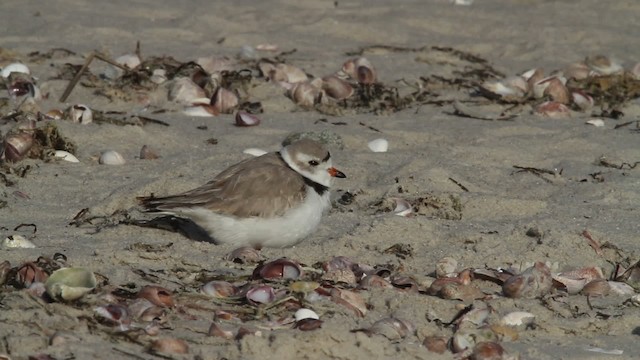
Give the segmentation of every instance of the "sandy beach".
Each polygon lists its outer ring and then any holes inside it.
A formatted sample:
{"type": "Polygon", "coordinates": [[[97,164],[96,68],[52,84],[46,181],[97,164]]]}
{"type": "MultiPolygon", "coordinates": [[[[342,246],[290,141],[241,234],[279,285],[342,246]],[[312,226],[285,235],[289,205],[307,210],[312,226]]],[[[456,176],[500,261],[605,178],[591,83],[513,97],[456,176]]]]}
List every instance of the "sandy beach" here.
{"type": "MultiPolygon", "coordinates": [[[[452,297],[430,294],[438,261],[448,256],[457,262],[456,273],[471,269],[523,271],[539,261],[553,274],[597,266],[605,279],[624,283],[615,266],[629,267],[639,261],[640,147],[640,81],[621,72],[608,79],[625,79],[607,89],[625,91],[617,98],[602,96],[584,111],[571,102],[568,116],[552,117],[535,113],[543,99],[510,100],[482,92],[481,85],[540,68],[547,74],[602,54],[630,71],[640,60],[637,38],[640,3],[632,0],[596,1],[477,0],[466,6],[444,0],[374,1],[193,1],[177,5],[170,1],[30,2],[7,0],[1,5],[0,69],[18,61],[28,66],[43,96],[30,108],[15,116],[18,103],[7,91],[0,92],[0,129],[3,139],[27,111],[48,113],[81,104],[95,111],[92,124],[45,118],[36,127],[56,131],[72,145],[79,164],[56,159],[27,158],[3,165],[0,198],[0,239],[21,234],[36,248],[0,248],[0,262],[9,261],[11,269],[46,256],[59,266],[85,267],[97,275],[97,288],[77,301],[50,301],[3,279],[0,295],[0,359],[182,358],[187,359],[437,359],[463,358],[490,359],[468,351],[436,353],[426,348],[425,339],[435,335],[448,340],[464,330],[458,318],[470,309],[483,310],[485,316],[469,330],[476,339],[498,343],[506,353],[499,359],[636,359],[640,334],[639,268],[622,293],[607,290],[607,297],[570,294],[558,287],[533,297],[506,297],[496,279],[473,278],[480,296],[452,297]],[[295,247],[260,250],[262,262],[288,257],[302,265],[306,275],[298,280],[319,282],[326,293],[311,297],[291,290],[291,281],[247,280],[257,265],[230,261],[227,257],[236,247],[192,240],[179,233],[128,225],[133,220],[154,218],[137,207],[136,196],[175,194],[204,184],[225,168],[251,156],[243,152],[251,147],[276,152],[284,139],[294,133],[323,134],[336,167],[348,176],[333,183],[331,209],[315,232],[295,247]],[[233,86],[245,111],[259,102],[261,124],[250,127],[234,126],[236,110],[208,118],[184,114],[185,105],[168,98],[173,79],[149,87],[122,80],[122,71],[96,59],[64,102],[58,101],[76,72],[94,50],[111,59],[134,52],[139,41],[141,60],[156,58],[163,64],[225,57],[236,77],[222,79],[233,86]],[[307,107],[297,105],[276,82],[265,80],[257,66],[261,59],[293,65],[315,79],[338,72],[346,61],[365,56],[375,67],[377,78],[360,100],[329,101],[307,107]],[[109,304],[131,304],[142,287],[150,285],[166,288],[175,302],[151,321],[135,319],[125,332],[96,314],[95,308],[109,304]],[[295,303],[268,307],[209,298],[199,290],[207,281],[228,279],[237,286],[251,281],[290,291],[295,303]],[[327,263],[339,255],[378,272],[389,287],[362,288],[341,278],[328,278],[327,263]],[[308,332],[293,327],[293,312],[302,305],[315,310],[323,324],[308,332]],[[406,332],[360,331],[389,316],[411,324],[406,332]],[[504,326],[503,316],[515,312],[529,312],[536,318],[518,326],[504,326]],[[159,350],[158,339],[178,339],[189,347],[186,353],[159,350]],[[105,150],[116,150],[126,161],[121,165],[100,165],[98,159],[105,150]],[[412,215],[398,217],[395,198],[410,201],[412,215]],[[380,137],[388,141],[388,152],[372,152],[367,143],[380,137]],[[152,160],[139,158],[142,145],[152,147],[160,157],[152,160]],[[210,333],[212,323],[234,333],[230,340],[210,333]],[[359,307],[339,296],[352,293],[366,305],[359,307]],[[492,335],[482,339],[477,329],[491,329],[492,335]],[[251,329],[248,335],[236,337],[239,328],[251,329]],[[602,119],[602,127],[586,123],[593,119],[602,119]]],[[[588,85],[600,92],[603,82],[584,80],[588,85]]]]}

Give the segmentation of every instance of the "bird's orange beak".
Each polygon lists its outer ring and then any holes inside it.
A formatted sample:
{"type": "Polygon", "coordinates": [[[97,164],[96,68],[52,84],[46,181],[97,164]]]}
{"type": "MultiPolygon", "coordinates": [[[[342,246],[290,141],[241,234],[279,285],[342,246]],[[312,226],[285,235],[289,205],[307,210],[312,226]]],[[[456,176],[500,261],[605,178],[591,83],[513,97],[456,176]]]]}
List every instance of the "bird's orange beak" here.
{"type": "Polygon", "coordinates": [[[333,177],[342,178],[346,178],[346,175],[342,172],[333,167],[332,167],[328,169],[329,174],[333,177]]]}

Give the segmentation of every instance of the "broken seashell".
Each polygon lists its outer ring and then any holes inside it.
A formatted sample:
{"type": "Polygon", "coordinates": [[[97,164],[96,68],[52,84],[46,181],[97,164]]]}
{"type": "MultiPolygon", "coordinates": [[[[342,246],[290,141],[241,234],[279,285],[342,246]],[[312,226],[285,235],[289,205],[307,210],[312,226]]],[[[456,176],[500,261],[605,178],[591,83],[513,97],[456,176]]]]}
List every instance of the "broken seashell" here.
{"type": "Polygon", "coordinates": [[[361,84],[371,84],[376,82],[377,78],[377,74],[375,69],[368,59],[361,57],[348,60],[343,64],[342,71],[361,84]]]}
{"type": "Polygon", "coordinates": [[[21,235],[18,234],[14,235],[10,235],[3,240],[2,244],[2,248],[6,249],[25,248],[36,248],[35,244],[21,235]]]}
{"type": "Polygon", "coordinates": [[[387,152],[388,148],[388,141],[385,139],[381,138],[370,141],[368,144],[369,149],[373,152],[387,152]]]}
{"type": "Polygon", "coordinates": [[[55,271],[51,274],[45,283],[46,291],[52,299],[60,301],[60,300],[69,301],[78,299],[87,293],[93,290],[97,285],[97,281],[94,274],[86,268],[71,268],[62,268],[55,271]]]}
{"type": "Polygon", "coordinates": [[[154,83],[159,85],[164,83],[168,80],[167,75],[167,71],[164,69],[159,68],[153,70],[151,75],[150,77],[150,81],[154,83]]]}
{"type": "Polygon", "coordinates": [[[631,76],[638,80],[640,80],[640,62],[638,62],[631,68],[630,72],[631,76]]]}
{"type": "Polygon", "coordinates": [[[318,314],[312,310],[305,308],[299,308],[294,315],[296,322],[299,322],[300,320],[307,319],[313,319],[318,320],[319,318],[318,314]]]}
{"type": "Polygon", "coordinates": [[[615,60],[604,55],[586,56],[585,63],[591,70],[595,75],[609,75],[621,72],[625,69],[615,60]]]}
{"type": "Polygon", "coordinates": [[[423,345],[431,352],[440,354],[444,354],[448,350],[448,346],[449,338],[442,336],[427,336],[423,341],[423,345]]]}
{"type": "Polygon", "coordinates": [[[394,287],[390,282],[379,276],[374,274],[366,276],[360,280],[359,284],[359,288],[364,289],[379,288],[383,288],[390,289],[394,287]]]}
{"type": "Polygon", "coordinates": [[[52,120],[59,120],[63,119],[64,115],[64,113],[62,110],[56,109],[52,109],[50,110],[44,114],[45,119],[52,120]]]}
{"type": "Polygon", "coordinates": [[[294,84],[289,91],[289,97],[298,105],[304,108],[312,108],[317,102],[319,98],[320,94],[320,90],[315,86],[308,81],[303,82],[299,82],[294,84]]]}
{"type": "Polygon", "coordinates": [[[555,101],[564,104],[568,104],[570,101],[570,94],[567,88],[563,82],[556,76],[554,76],[548,81],[548,85],[544,88],[543,94],[550,97],[552,101],[555,101]]]}
{"type": "Polygon", "coordinates": [[[315,330],[320,328],[323,323],[323,321],[318,319],[309,318],[305,318],[300,320],[295,323],[294,328],[303,331],[310,331],[315,330]]]}
{"type": "Polygon", "coordinates": [[[158,155],[158,151],[151,147],[147,145],[143,145],[140,151],[140,159],[151,160],[157,159],[161,156],[158,155]]]}
{"type": "Polygon", "coordinates": [[[458,330],[453,336],[451,343],[453,352],[458,353],[464,351],[464,350],[473,348],[477,344],[484,341],[497,341],[497,335],[487,328],[480,328],[476,329],[458,330]]]}
{"type": "Polygon", "coordinates": [[[21,63],[11,63],[2,68],[0,75],[4,78],[9,78],[10,74],[16,72],[14,73],[30,74],[30,69],[25,65],[21,63]]]}
{"type": "Polygon", "coordinates": [[[122,165],[126,163],[125,159],[124,158],[121,154],[114,150],[108,150],[103,152],[102,152],[99,158],[99,164],[110,165],[122,165]]]}
{"type": "Polygon", "coordinates": [[[504,80],[498,81],[488,81],[484,83],[480,86],[481,90],[497,96],[492,96],[492,97],[513,98],[519,98],[523,97],[526,91],[527,85],[522,77],[514,77],[512,78],[508,78],[504,80]],[[523,82],[521,83],[514,79],[519,79],[523,82]],[[525,86],[523,91],[522,86],[525,86]]]}
{"type": "Polygon", "coordinates": [[[254,278],[271,279],[297,279],[302,276],[302,268],[295,262],[286,258],[282,258],[264,264],[254,270],[254,278]]]}
{"type": "Polygon", "coordinates": [[[59,158],[65,161],[73,163],[79,163],[79,160],[72,154],[66,151],[62,150],[56,150],[54,153],[54,157],[59,158]]]}
{"type": "Polygon", "coordinates": [[[449,278],[456,277],[459,275],[456,271],[458,265],[457,260],[451,257],[444,257],[437,261],[435,269],[436,278],[449,278]]]}
{"type": "Polygon", "coordinates": [[[604,127],[605,125],[605,124],[604,120],[600,119],[591,119],[587,121],[584,123],[595,126],[596,127],[604,127]]]}
{"type": "Polygon", "coordinates": [[[270,286],[264,285],[255,286],[248,290],[245,296],[248,301],[254,305],[265,304],[270,303],[274,301],[276,297],[274,289],[270,286]]]}
{"type": "Polygon", "coordinates": [[[228,340],[233,339],[234,336],[232,331],[222,329],[216,322],[212,323],[209,329],[208,334],[210,336],[220,337],[228,340]]]}
{"type": "Polygon", "coordinates": [[[341,100],[346,99],[352,96],[354,92],[354,90],[351,84],[335,75],[330,75],[322,78],[322,90],[330,97],[337,100],[341,100]]]}
{"type": "Polygon", "coordinates": [[[258,263],[261,259],[260,252],[253,247],[249,246],[244,246],[239,248],[234,249],[230,254],[226,256],[226,259],[235,263],[245,264],[252,263],[258,263]]]}
{"type": "Polygon", "coordinates": [[[169,85],[168,98],[170,100],[181,104],[190,105],[198,99],[207,98],[207,95],[204,89],[197,85],[191,78],[185,77],[179,77],[173,79],[169,85]]]}
{"type": "Polygon", "coordinates": [[[507,279],[504,283],[502,289],[505,296],[512,298],[536,298],[544,295],[550,292],[553,284],[550,269],[543,262],[536,262],[533,266],[527,269],[518,275],[515,275],[507,279]]]}
{"type": "Polygon", "coordinates": [[[390,280],[391,284],[396,288],[404,291],[418,293],[418,285],[415,279],[409,276],[399,275],[393,275],[390,280]]]}
{"type": "Polygon", "coordinates": [[[236,295],[238,292],[238,288],[232,284],[226,281],[210,281],[203,285],[201,289],[202,292],[207,295],[216,298],[227,298],[236,295]]]}
{"type": "Polygon", "coordinates": [[[395,215],[407,217],[413,213],[413,206],[406,199],[394,197],[392,198],[388,198],[396,203],[395,207],[393,211],[395,215]]]}
{"type": "Polygon", "coordinates": [[[357,316],[364,317],[368,311],[366,304],[363,297],[358,293],[349,290],[334,288],[332,288],[330,294],[332,301],[336,303],[344,306],[348,308],[356,314],[357,316]]]}
{"type": "Polygon", "coordinates": [[[545,78],[544,74],[544,70],[541,68],[536,68],[529,70],[524,73],[520,75],[527,83],[527,87],[523,90],[526,92],[530,91],[533,87],[533,85],[544,78],[545,78]]]}
{"type": "Polygon", "coordinates": [[[563,72],[567,78],[572,79],[579,80],[583,80],[589,77],[590,72],[589,66],[583,62],[577,62],[569,65],[565,68],[563,72]]]}
{"type": "Polygon", "coordinates": [[[211,99],[210,105],[216,110],[220,113],[231,113],[238,105],[238,96],[233,92],[224,88],[219,87],[211,99]]]}
{"type": "Polygon", "coordinates": [[[335,269],[328,271],[323,274],[321,279],[325,281],[330,281],[334,283],[344,283],[352,285],[357,283],[358,279],[353,271],[349,268],[342,268],[338,269],[335,269]]]}
{"type": "Polygon", "coordinates": [[[416,327],[411,322],[394,317],[387,317],[376,321],[370,328],[363,330],[370,336],[374,334],[381,335],[392,341],[399,341],[414,333],[416,327]]]}
{"type": "MultiPolygon", "coordinates": [[[[219,110],[215,107],[207,103],[200,103],[196,102],[189,106],[185,107],[182,113],[189,116],[200,117],[212,117],[216,116],[220,114],[219,110]]],[[[207,99],[198,99],[198,101],[205,100],[208,102],[211,100],[207,99]]]]}
{"type": "Polygon", "coordinates": [[[548,101],[542,103],[535,107],[534,112],[537,114],[553,118],[562,118],[571,117],[569,108],[565,105],[558,102],[552,101],[548,101]]]}
{"type": "Polygon", "coordinates": [[[261,149],[255,148],[248,148],[244,150],[243,149],[243,153],[254,156],[256,157],[261,156],[267,153],[267,151],[261,149]]]}
{"type": "Polygon", "coordinates": [[[119,326],[121,331],[125,331],[129,329],[129,327],[131,320],[128,309],[124,306],[115,304],[106,304],[108,305],[99,306],[94,309],[94,312],[99,321],[113,326],[119,326]]]}
{"type": "Polygon", "coordinates": [[[589,95],[585,92],[579,89],[575,89],[571,91],[571,97],[573,102],[579,109],[584,111],[588,110],[592,108],[594,104],[594,99],[589,95]]]}
{"type": "Polygon", "coordinates": [[[477,343],[474,347],[473,351],[468,360],[502,360],[505,352],[503,348],[499,343],[495,342],[490,342],[485,341],[477,343]]]}
{"type": "Polygon", "coordinates": [[[92,111],[88,106],[80,104],[71,106],[68,110],[68,116],[71,121],[75,123],[86,124],[90,124],[93,120],[93,115],[92,111]]]}
{"type": "Polygon", "coordinates": [[[163,308],[176,306],[170,291],[164,287],[152,285],[147,285],[140,290],[137,295],[137,298],[145,299],[152,303],[152,304],[163,308]]]}
{"type": "Polygon", "coordinates": [[[515,327],[523,325],[528,325],[532,323],[535,318],[535,315],[529,312],[519,311],[514,311],[516,312],[511,312],[502,317],[500,321],[502,324],[515,327]]]}
{"type": "Polygon", "coordinates": [[[34,143],[33,132],[29,131],[20,131],[16,132],[9,132],[6,136],[3,142],[3,153],[2,155],[7,162],[16,162],[22,160],[28,153],[34,143]]]}
{"type": "Polygon", "coordinates": [[[166,338],[162,339],[155,340],[150,344],[149,349],[151,352],[158,353],[183,354],[187,354],[189,351],[188,344],[183,340],[175,338],[166,338]]]}
{"type": "Polygon", "coordinates": [[[252,114],[242,111],[238,111],[235,117],[235,125],[241,127],[247,127],[259,125],[261,121],[258,117],[252,114]]]}
{"type": "Polygon", "coordinates": [[[568,294],[576,294],[580,292],[587,283],[597,279],[605,279],[602,270],[598,267],[589,267],[560,273],[552,276],[554,281],[561,284],[566,289],[568,294]]]}
{"type": "Polygon", "coordinates": [[[141,60],[139,56],[136,54],[125,54],[115,59],[116,63],[121,65],[130,69],[133,69],[137,67],[141,64],[141,60]]]}
{"type": "Polygon", "coordinates": [[[31,284],[36,283],[36,282],[41,283],[45,282],[48,278],[48,274],[41,268],[37,265],[32,262],[25,262],[17,269],[15,277],[15,282],[20,286],[27,288],[31,286],[31,284]]]}
{"type": "Polygon", "coordinates": [[[306,73],[302,70],[292,65],[282,63],[274,64],[269,62],[263,61],[258,64],[258,67],[262,73],[264,77],[268,79],[273,82],[283,82],[292,84],[300,82],[304,82],[308,80],[306,73]]]}

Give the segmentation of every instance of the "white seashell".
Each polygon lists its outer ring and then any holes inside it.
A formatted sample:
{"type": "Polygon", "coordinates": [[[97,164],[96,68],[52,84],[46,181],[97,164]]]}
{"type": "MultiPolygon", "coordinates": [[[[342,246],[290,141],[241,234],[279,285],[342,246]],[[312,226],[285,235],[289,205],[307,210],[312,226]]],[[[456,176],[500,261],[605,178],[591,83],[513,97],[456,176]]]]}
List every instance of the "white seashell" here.
{"type": "Polygon", "coordinates": [[[79,160],[72,154],[66,151],[62,150],[56,150],[54,154],[54,156],[63,160],[74,163],[79,163],[79,160]]]}
{"type": "MultiPolygon", "coordinates": [[[[170,101],[174,101],[178,103],[190,105],[194,103],[196,99],[206,98],[207,96],[204,90],[189,78],[185,77],[174,78],[174,79],[169,86],[168,98],[170,101]]],[[[207,104],[211,101],[207,98],[206,102],[207,104]]]]}
{"type": "Polygon", "coordinates": [[[35,248],[36,246],[35,244],[21,235],[11,235],[3,240],[2,244],[2,248],[8,249],[13,248],[35,248]]]}
{"type": "Polygon", "coordinates": [[[100,164],[111,165],[121,165],[126,163],[125,159],[124,158],[121,154],[114,150],[108,150],[103,152],[100,156],[99,161],[100,164]]]}
{"type": "Polygon", "coordinates": [[[134,69],[135,68],[141,64],[141,59],[135,54],[125,54],[115,59],[115,62],[130,69],[134,69]]]}
{"type": "Polygon", "coordinates": [[[370,141],[368,144],[369,149],[374,152],[387,152],[388,148],[388,144],[389,145],[387,140],[382,138],[381,138],[370,141]]]}
{"type": "Polygon", "coordinates": [[[318,320],[319,318],[318,314],[316,313],[312,310],[304,308],[300,308],[302,309],[297,310],[295,314],[295,318],[296,322],[305,319],[314,319],[318,320]]]}
{"type": "Polygon", "coordinates": [[[193,106],[189,106],[185,107],[182,113],[189,116],[198,117],[212,117],[216,116],[216,110],[211,106],[207,104],[194,104],[193,106]]]}
{"type": "Polygon", "coordinates": [[[161,84],[167,81],[166,70],[164,69],[154,69],[150,78],[151,81],[156,84],[161,84]]]}
{"type": "Polygon", "coordinates": [[[503,97],[512,96],[517,97],[521,97],[525,94],[520,87],[512,86],[501,81],[495,81],[491,82],[485,82],[481,87],[490,92],[494,94],[499,95],[503,97]]]}
{"type": "Polygon", "coordinates": [[[401,216],[405,217],[410,215],[413,211],[413,209],[411,205],[406,199],[400,198],[390,198],[390,200],[393,200],[396,204],[396,206],[393,211],[397,216],[401,216]]]}
{"type": "Polygon", "coordinates": [[[2,68],[1,75],[3,78],[8,78],[12,72],[22,73],[26,74],[30,74],[30,72],[29,68],[25,65],[21,63],[11,63],[6,66],[2,68]]]}
{"type": "Polygon", "coordinates": [[[69,111],[69,116],[71,121],[75,123],[86,124],[91,123],[93,119],[93,115],[91,110],[88,106],[80,104],[70,106],[69,111]]]}
{"type": "Polygon", "coordinates": [[[595,347],[591,347],[593,348],[585,348],[584,350],[586,351],[609,355],[621,355],[625,352],[623,350],[613,349],[612,350],[595,347]]]}
{"type": "Polygon", "coordinates": [[[261,149],[255,148],[248,148],[242,151],[245,154],[251,155],[256,157],[261,156],[267,153],[267,151],[261,149]]]}
{"type": "Polygon", "coordinates": [[[605,124],[604,120],[600,119],[592,119],[587,121],[586,120],[586,124],[588,124],[592,125],[596,127],[604,127],[605,125],[605,124]]]}
{"type": "Polygon", "coordinates": [[[535,319],[535,315],[531,313],[527,312],[519,311],[509,313],[502,317],[501,323],[508,326],[519,326],[525,324],[529,324],[535,319]]]}
{"type": "Polygon", "coordinates": [[[640,294],[636,294],[629,299],[632,305],[636,306],[640,307],[640,294]]]}

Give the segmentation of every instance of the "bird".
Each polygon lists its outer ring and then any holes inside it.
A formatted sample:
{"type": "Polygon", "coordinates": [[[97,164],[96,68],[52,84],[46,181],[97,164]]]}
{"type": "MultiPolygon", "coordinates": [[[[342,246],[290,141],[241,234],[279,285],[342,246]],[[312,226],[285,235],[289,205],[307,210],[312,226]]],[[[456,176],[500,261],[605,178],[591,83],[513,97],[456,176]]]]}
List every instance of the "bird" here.
{"type": "Polygon", "coordinates": [[[189,219],[205,231],[217,244],[232,244],[238,246],[249,246],[259,249],[263,247],[288,247],[297,244],[313,232],[319,224],[323,215],[330,207],[330,188],[334,178],[346,178],[345,174],[333,167],[330,153],[324,145],[312,139],[304,138],[283,147],[278,151],[245,160],[231,166],[217,175],[214,179],[199,187],[179,194],[161,197],[145,196],[137,198],[141,206],[148,212],[162,213],[189,219]]]}

